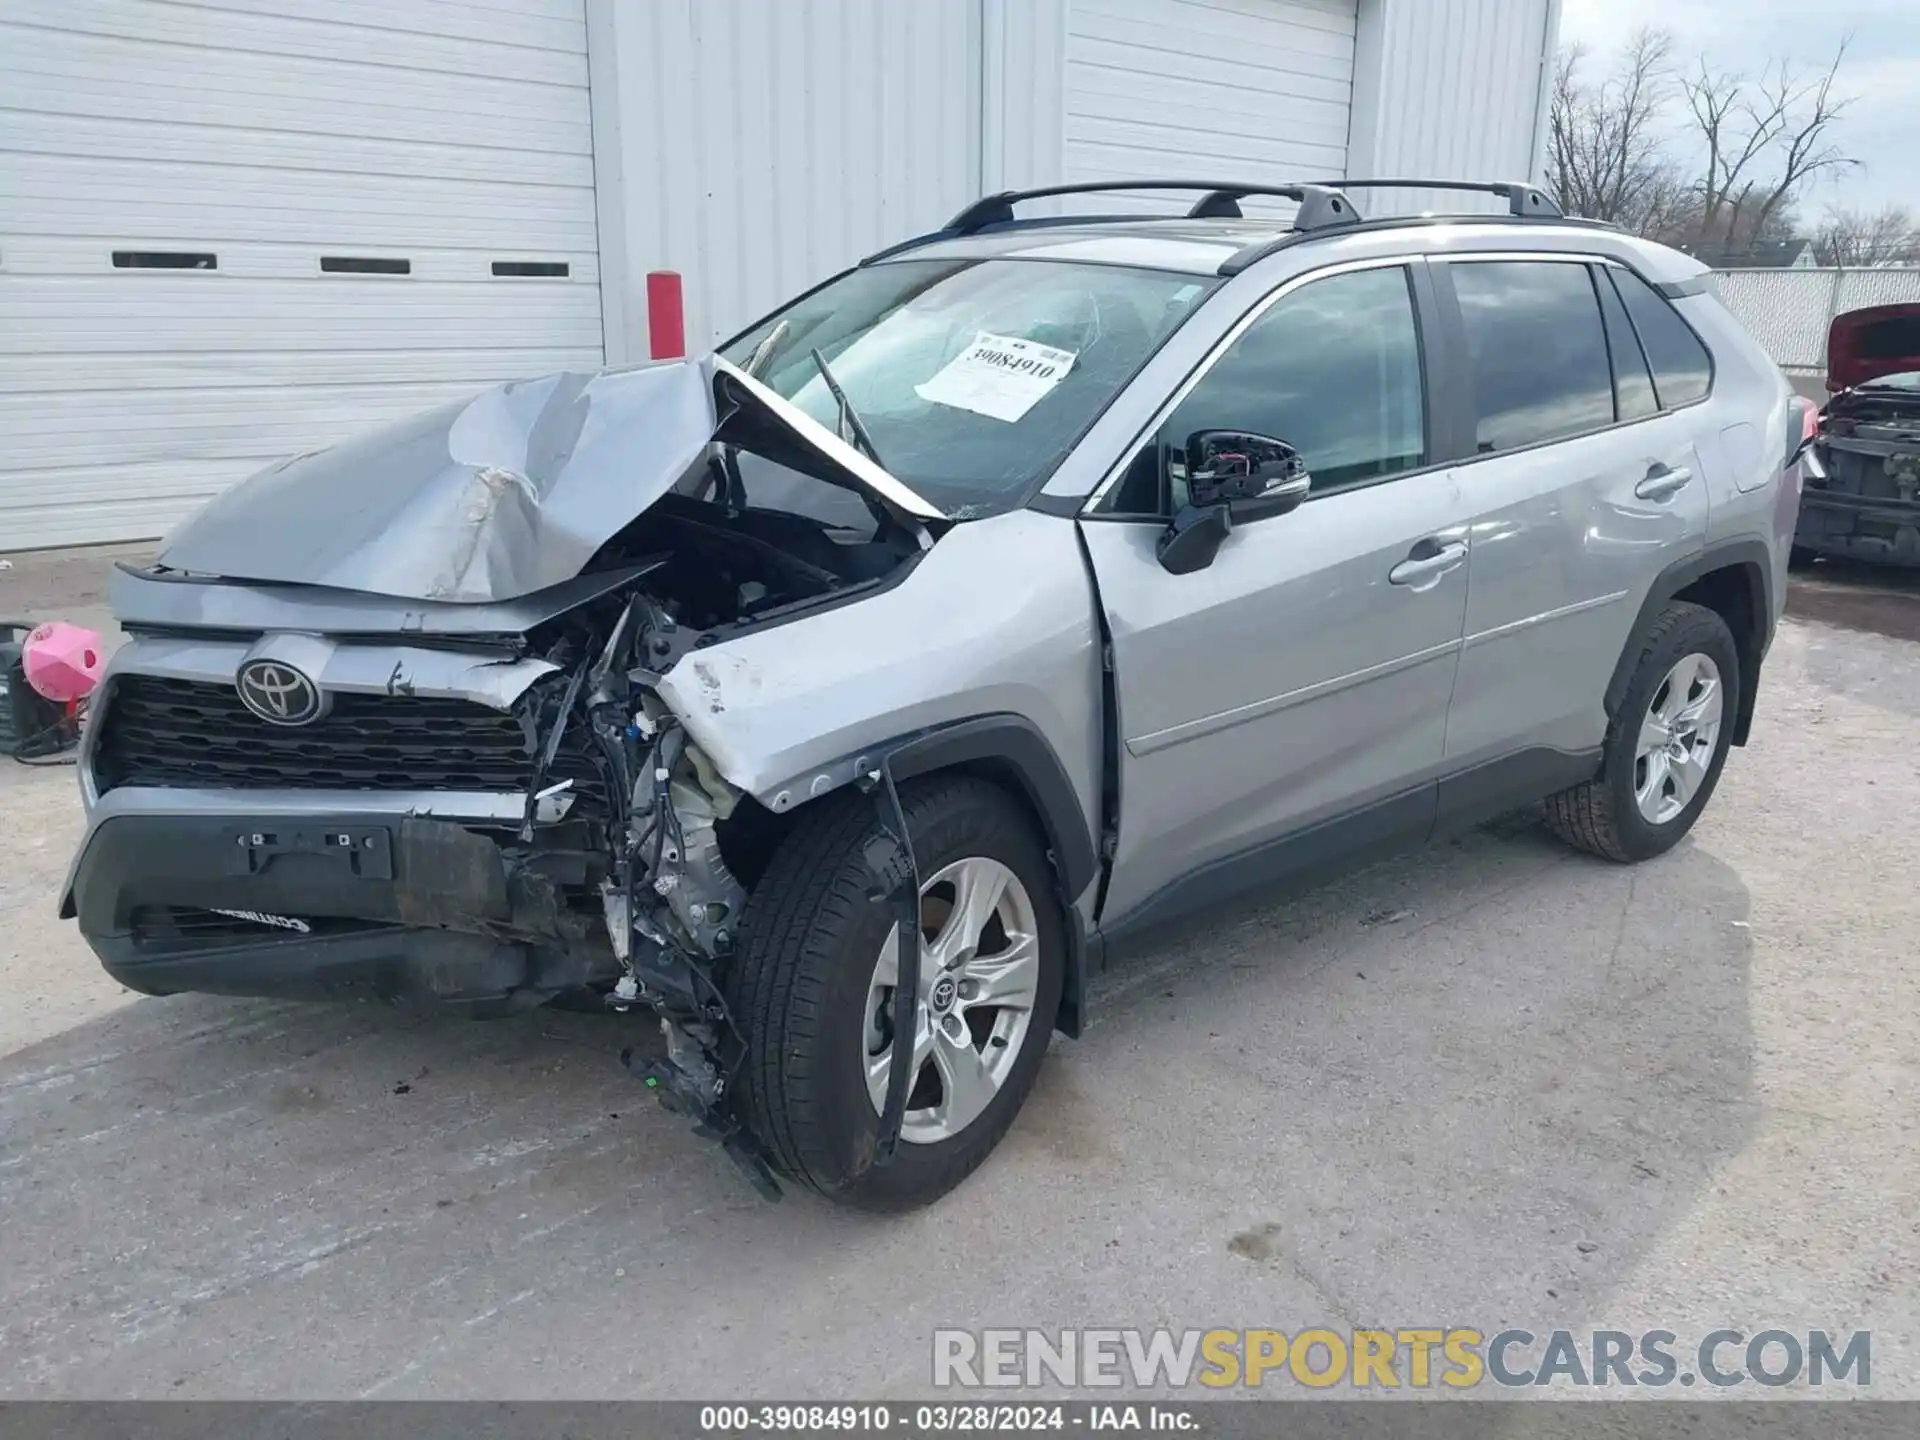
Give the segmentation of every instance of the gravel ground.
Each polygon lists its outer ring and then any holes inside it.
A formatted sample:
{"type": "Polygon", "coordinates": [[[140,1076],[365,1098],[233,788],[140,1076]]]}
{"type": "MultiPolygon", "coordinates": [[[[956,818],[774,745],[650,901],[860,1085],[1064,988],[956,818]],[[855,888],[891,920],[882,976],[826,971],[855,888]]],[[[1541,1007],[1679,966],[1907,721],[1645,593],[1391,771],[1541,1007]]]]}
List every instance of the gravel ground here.
{"type": "MultiPolygon", "coordinates": [[[[1222,925],[1100,981],[1087,1036],[1055,1044],[1035,1095],[996,1158],[937,1208],[889,1222],[843,1214],[802,1196],[760,1203],[719,1154],[654,1105],[615,1062],[632,1022],[555,1012],[483,1025],[377,1009],[124,994],[52,908],[80,824],[69,771],[0,771],[0,1397],[873,1397],[925,1392],[935,1325],[1450,1326],[1645,1330],[1872,1329],[1874,1395],[1920,1398],[1920,975],[1913,962],[1920,862],[1920,587],[1817,571],[1775,644],[1755,731],[1692,838],[1663,860],[1629,870],[1567,853],[1525,815],[1222,925]]],[[[0,611],[98,616],[94,561],[17,560],[0,578],[0,611]]]]}

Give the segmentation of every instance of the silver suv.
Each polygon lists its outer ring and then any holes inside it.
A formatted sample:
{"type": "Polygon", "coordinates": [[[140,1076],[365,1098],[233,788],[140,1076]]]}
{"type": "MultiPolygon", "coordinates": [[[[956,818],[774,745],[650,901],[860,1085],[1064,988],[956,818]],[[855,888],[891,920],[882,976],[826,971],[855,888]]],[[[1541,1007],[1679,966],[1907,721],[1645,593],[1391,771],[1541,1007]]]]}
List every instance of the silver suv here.
{"type": "Polygon", "coordinates": [[[1052,1031],[1079,1032],[1086,976],[1117,951],[1275,885],[1539,801],[1567,841],[1619,862],[1658,856],[1688,832],[1751,723],[1760,669],[1781,607],[1806,420],[1779,371],[1716,302],[1700,264],[1668,249],[1559,215],[1527,186],[1485,185],[1512,213],[1365,221],[1342,189],[1144,183],[998,195],[816,287],[705,359],[520,382],[257,475],[181,527],[154,566],[117,575],[113,599],[126,632],[87,727],[80,771],[89,824],[62,903],[115,978],[140,991],[429,1000],[485,1015],[566,999],[658,1018],[665,1039],[628,1064],[774,1194],[778,1175],[869,1209],[919,1205],[953,1187],[992,1150],[1030,1090],[1052,1031]],[[1014,217],[1014,202],[1096,189],[1206,190],[1181,217],[1014,217]],[[1289,222],[1240,217],[1251,195],[1297,201],[1289,222]]]}

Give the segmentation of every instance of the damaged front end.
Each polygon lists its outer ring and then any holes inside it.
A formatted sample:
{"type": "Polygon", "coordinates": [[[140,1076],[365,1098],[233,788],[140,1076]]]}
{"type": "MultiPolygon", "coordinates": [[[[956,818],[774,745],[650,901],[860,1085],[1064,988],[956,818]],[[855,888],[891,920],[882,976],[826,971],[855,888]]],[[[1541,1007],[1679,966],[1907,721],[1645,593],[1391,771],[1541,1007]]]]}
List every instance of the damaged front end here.
{"type": "Polygon", "coordinates": [[[658,679],[703,637],[682,627],[654,598],[634,595],[585,686],[584,717],[608,763],[623,812],[611,828],[612,872],[600,884],[605,927],[622,973],[605,999],[617,1011],[643,1005],[657,1013],[665,1041],[665,1056],[638,1062],[632,1047],[621,1058],[667,1107],[693,1119],[700,1134],[720,1142],[762,1193],[779,1195],[770,1167],[726,1102],[729,1083],[746,1057],[746,1041],[727,1004],[720,979],[747,896],[720,843],[719,827],[752,801],[720,775],[657,694],[658,679]]]}
{"type": "Polygon", "coordinates": [[[1906,304],[1864,308],[1835,317],[1829,332],[1828,386],[1836,392],[1824,408],[1796,529],[1795,546],[1804,553],[1903,565],[1920,565],[1920,305],[1906,304]]]}
{"type": "Polygon", "coordinates": [[[155,566],[117,577],[115,611],[129,638],[105,678],[80,757],[90,825],[63,903],[113,974],[137,990],[434,999],[493,1014],[570,995],[659,1014],[667,1052],[635,1073],[728,1149],[764,1191],[774,1182],[726,1103],[745,1045],[724,998],[724,974],[746,898],[780,820],[722,774],[662,695],[662,681],[689,653],[877,592],[917,564],[945,524],[938,509],[725,360],[503,385],[466,404],[274,469],[222,497],[175,534],[155,566]]]}
{"type": "Polygon", "coordinates": [[[1920,565],[1920,373],[1883,378],[1835,395],[1824,411],[1814,453],[1818,463],[1803,492],[1794,544],[1816,553],[1883,563],[1920,565]]]}

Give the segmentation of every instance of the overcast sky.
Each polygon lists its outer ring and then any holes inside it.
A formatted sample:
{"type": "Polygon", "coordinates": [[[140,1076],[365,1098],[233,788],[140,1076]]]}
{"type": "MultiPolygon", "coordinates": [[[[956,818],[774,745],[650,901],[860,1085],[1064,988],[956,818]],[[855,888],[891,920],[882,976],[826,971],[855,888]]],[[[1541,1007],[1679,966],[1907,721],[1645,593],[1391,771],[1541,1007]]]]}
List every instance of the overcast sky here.
{"type": "Polygon", "coordinates": [[[1837,144],[1864,163],[1811,191],[1800,203],[1804,229],[1831,203],[1871,210],[1893,202],[1920,212],[1920,0],[1563,0],[1561,41],[1582,41],[1601,59],[1642,24],[1672,31],[1684,60],[1703,53],[1713,67],[1757,73],[1785,54],[1810,71],[1823,67],[1850,32],[1853,38],[1841,70],[1839,89],[1859,98],[1833,129],[1837,144]]]}

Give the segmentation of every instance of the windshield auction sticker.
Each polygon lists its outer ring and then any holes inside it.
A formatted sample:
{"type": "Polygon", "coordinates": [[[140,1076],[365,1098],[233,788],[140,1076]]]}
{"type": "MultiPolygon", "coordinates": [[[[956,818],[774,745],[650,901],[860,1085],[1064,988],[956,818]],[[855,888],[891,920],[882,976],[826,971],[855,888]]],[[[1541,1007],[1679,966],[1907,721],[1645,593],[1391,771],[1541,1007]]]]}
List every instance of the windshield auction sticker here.
{"type": "Polygon", "coordinates": [[[1077,354],[1017,337],[978,331],[972,344],[926,381],[916,386],[916,393],[926,401],[964,410],[1009,423],[1017,422],[1068,375],[1077,354]]]}

